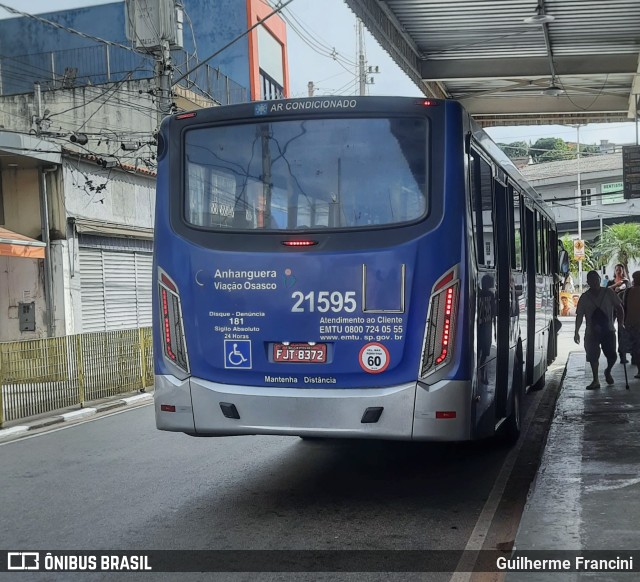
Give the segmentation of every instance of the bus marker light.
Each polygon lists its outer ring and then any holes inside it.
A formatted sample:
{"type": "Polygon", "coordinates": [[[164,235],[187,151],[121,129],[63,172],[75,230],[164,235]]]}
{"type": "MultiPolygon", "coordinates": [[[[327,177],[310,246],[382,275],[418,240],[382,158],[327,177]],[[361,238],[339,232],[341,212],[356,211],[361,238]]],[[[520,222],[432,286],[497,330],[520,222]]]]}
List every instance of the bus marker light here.
{"type": "Polygon", "coordinates": [[[455,419],[456,417],[456,411],[436,411],[436,419],[455,419]]]}
{"type": "Polygon", "coordinates": [[[303,240],[294,240],[290,241],[282,241],[283,246],[296,247],[305,247],[317,245],[318,243],[317,241],[303,240]]]}
{"type": "Polygon", "coordinates": [[[186,113],[177,115],[175,118],[177,120],[181,120],[194,117],[198,114],[195,112],[189,112],[191,113],[186,113]]]}
{"type": "Polygon", "coordinates": [[[174,292],[177,293],[177,289],[174,284],[165,274],[161,274],[161,281],[163,285],[164,285],[174,292]]]}
{"type": "Polygon", "coordinates": [[[421,101],[421,103],[422,105],[427,107],[434,106],[438,106],[439,104],[439,102],[434,100],[428,99],[421,101]]]}
{"type": "Polygon", "coordinates": [[[161,404],[160,409],[164,412],[176,412],[176,408],[175,405],[173,405],[161,404]]]}
{"type": "Polygon", "coordinates": [[[455,272],[451,271],[446,275],[439,281],[438,282],[434,288],[434,292],[439,290],[446,286],[446,285],[452,281],[453,281],[454,273],[455,272]]]}

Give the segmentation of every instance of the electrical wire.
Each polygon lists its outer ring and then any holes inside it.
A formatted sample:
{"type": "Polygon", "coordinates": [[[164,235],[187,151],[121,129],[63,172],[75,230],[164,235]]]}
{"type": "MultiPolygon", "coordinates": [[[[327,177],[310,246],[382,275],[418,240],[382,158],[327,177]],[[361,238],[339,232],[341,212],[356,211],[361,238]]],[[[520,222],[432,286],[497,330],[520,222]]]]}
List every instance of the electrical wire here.
{"type": "Polygon", "coordinates": [[[173,82],[174,86],[187,77],[197,69],[205,64],[231,46],[250,32],[259,26],[260,26],[269,19],[283,10],[287,6],[294,0],[288,0],[283,4],[281,5],[249,28],[226,44],[220,49],[212,54],[197,65],[183,74],[183,75],[173,82]]]}
{"type": "Polygon", "coordinates": [[[115,42],[106,40],[92,35],[87,34],[72,28],[66,27],[60,24],[32,14],[20,11],[4,4],[0,3],[0,7],[13,14],[19,15],[45,24],[81,37],[87,39],[92,40],[105,45],[117,47],[124,49],[128,51],[135,52],[131,47],[115,42]]]}

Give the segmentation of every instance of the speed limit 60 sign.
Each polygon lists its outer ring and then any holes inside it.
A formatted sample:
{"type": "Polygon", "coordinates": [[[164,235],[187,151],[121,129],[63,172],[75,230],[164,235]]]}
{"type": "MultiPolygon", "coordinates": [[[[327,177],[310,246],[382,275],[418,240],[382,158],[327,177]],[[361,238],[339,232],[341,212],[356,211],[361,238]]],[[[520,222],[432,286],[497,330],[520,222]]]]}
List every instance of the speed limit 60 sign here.
{"type": "Polygon", "coordinates": [[[365,344],[359,354],[359,363],[364,371],[373,374],[384,372],[390,364],[390,355],[388,349],[383,345],[376,342],[365,344]]]}

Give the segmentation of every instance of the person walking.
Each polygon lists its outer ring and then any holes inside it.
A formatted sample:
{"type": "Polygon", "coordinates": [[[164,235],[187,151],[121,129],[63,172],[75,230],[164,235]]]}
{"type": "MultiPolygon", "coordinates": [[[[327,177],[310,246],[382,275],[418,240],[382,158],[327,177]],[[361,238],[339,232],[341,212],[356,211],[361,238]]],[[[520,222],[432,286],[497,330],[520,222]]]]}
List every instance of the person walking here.
{"type": "Polygon", "coordinates": [[[587,362],[590,364],[593,377],[592,382],[585,388],[588,390],[599,389],[600,385],[598,377],[599,359],[602,350],[607,360],[607,367],[604,373],[605,381],[610,385],[614,383],[611,370],[616,360],[616,336],[613,317],[615,311],[619,329],[624,329],[624,312],[621,300],[611,288],[602,288],[600,284],[601,280],[597,271],[592,270],[587,273],[587,282],[589,289],[580,297],[576,311],[576,322],[574,340],[576,344],[580,344],[580,336],[579,331],[583,321],[586,317],[586,327],[584,341],[587,362]]]}
{"type": "MultiPolygon", "coordinates": [[[[606,287],[612,289],[620,296],[630,287],[629,277],[626,269],[624,265],[619,263],[614,266],[614,278],[607,283],[606,287]]],[[[627,362],[625,347],[626,342],[622,332],[618,329],[618,351],[620,358],[620,364],[626,364],[627,362]]]]}
{"type": "Polygon", "coordinates": [[[608,281],[607,288],[613,289],[616,293],[620,293],[626,290],[630,285],[629,277],[626,269],[624,265],[620,263],[615,265],[614,272],[614,278],[608,281]]]}
{"type": "Polygon", "coordinates": [[[632,275],[632,281],[633,285],[624,293],[622,301],[625,312],[625,335],[628,343],[627,350],[631,353],[632,361],[638,368],[638,373],[634,378],[640,378],[640,271],[635,271],[632,275]]]}

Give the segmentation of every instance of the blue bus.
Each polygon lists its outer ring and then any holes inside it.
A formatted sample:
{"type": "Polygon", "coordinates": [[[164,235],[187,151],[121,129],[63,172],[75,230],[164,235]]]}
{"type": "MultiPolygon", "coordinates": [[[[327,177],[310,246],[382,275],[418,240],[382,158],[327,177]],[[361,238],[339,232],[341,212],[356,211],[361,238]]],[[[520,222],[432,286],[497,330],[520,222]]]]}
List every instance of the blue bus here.
{"type": "Polygon", "coordinates": [[[154,303],[155,414],[158,429],[200,436],[261,434],[430,441],[465,441],[499,434],[512,442],[520,435],[522,400],[529,388],[543,386],[547,366],[556,356],[558,241],[553,215],[508,159],[456,101],[411,98],[367,97],[318,97],[215,107],[171,116],[164,121],[159,135],[154,264],[154,303]]]}

